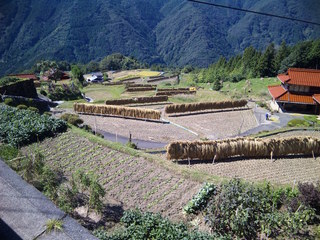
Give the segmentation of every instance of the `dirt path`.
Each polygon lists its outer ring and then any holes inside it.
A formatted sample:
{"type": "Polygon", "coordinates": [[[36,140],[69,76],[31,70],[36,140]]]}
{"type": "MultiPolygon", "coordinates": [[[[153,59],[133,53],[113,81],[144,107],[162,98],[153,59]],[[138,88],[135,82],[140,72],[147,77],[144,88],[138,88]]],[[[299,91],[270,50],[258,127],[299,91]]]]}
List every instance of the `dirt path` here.
{"type": "MultiPolygon", "coordinates": [[[[80,168],[86,171],[92,171],[99,175],[99,180],[103,185],[107,193],[106,199],[111,198],[123,203],[124,209],[135,208],[139,208],[145,211],[159,212],[168,217],[179,220],[182,215],[182,208],[200,188],[201,184],[183,178],[166,170],[154,163],[149,162],[143,158],[137,158],[111,149],[96,143],[92,143],[88,139],[79,136],[69,131],[55,138],[49,138],[39,144],[39,147],[45,156],[46,161],[53,167],[59,167],[68,176],[80,168]]],[[[33,152],[33,146],[27,146],[24,151],[29,152],[33,152]]]]}

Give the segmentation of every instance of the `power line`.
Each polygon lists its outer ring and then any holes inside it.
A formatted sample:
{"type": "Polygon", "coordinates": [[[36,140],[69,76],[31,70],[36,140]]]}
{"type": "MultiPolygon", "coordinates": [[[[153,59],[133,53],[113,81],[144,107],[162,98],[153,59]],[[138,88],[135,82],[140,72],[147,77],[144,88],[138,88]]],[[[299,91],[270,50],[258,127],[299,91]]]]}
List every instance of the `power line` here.
{"type": "Polygon", "coordinates": [[[245,12],[257,14],[266,16],[279,18],[288,20],[300,22],[320,26],[320,23],[303,20],[290,17],[283,16],[267,13],[261,12],[245,9],[234,7],[223,5],[207,2],[203,1],[193,0],[187,0],[187,1],[195,3],[207,5],[224,8],[240,11],[245,12]]]}

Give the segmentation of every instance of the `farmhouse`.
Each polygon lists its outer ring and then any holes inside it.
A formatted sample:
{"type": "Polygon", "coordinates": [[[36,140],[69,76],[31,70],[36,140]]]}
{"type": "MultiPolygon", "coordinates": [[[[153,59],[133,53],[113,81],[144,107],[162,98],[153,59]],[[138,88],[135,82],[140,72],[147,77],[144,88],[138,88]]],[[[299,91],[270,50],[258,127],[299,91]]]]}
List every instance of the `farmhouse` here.
{"type": "Polygon", "coordinates": [[[90,77],[86,78],[87,83],[88,82],[93,82],[91,83],[98,82],[103,82],[103,74],[100,72],[94,72],[96,73],[92,73],[91,72],[90,77]]]}
{"type": "Polygon", "coordinates": [[[312,113],[319,114],[320,94],[320,70],[311,69],[289,68],[286,74],[280,74],[276,77],[281,81],[281,85],[275,86],[269,86],[268,89],[273,99],[274,103],[277,103],[280,108],[284,110],[291,111],[299,111],[312,113]]]}

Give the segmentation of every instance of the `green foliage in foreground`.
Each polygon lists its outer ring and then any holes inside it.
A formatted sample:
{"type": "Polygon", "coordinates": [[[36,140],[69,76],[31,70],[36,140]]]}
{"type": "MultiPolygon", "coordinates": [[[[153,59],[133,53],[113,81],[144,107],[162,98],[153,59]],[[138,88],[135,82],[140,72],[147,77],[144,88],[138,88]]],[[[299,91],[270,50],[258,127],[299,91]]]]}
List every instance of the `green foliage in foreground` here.
{"type": "Polygon", "coordinates": [[[168,240],[198,240],[229,239],[231,238],[223,238],[216,235],[210,235],[206,233],[195,231],[190,232],[185,224],[181,223],[172,223],[167,219],[162,217],[158,214],[149,213],[149,212],[144,213],[137,210],[130,210],[125,212],[121,220],[124,225],[125,229],[122,229],[122,231],[117,232],[112,235],[108,235],[104,230],[95,230],[93,234],[102,240],[116,240],[139,239],[168,240]]]}
{"type": "Polygon", "coordinates": [[[208,201],[210,197],[211,196],[215,194],[216,190],[216,186],[213,184],[209,183],[205,183],[201,189],[199,191],[192,199],[184,208],[184,212],[188,214],[195,213],[201,210],[205,207],[206,207],[208,201]]]}
{"type": "Polygon", "coordinates": [[[286,188],[272,189],[269,184],[261,186],[242,182],[238,179],[234,179],[221,185],[211,192],[210,198],[207,194],[199,195],[198,202],[204,202],[210,199],[205,210],[203,212],[207,224],[213,232],[223,236],[231,236],[234,238],[247,239],[282,237],[286,239],[298,236],[308,236],[308,225],[315,223],[316,215],[320,207],[317,203],[320,198],[319,187],[300,184],[299,191],[286,188]]]}
{"type": "Polygon", "coordinates": [[[19,78],[13,77],[2,77],[4,78],[0,78],[0,86],[4,86],[7,85],[20,81],[25,81],[19,78]]]}
{"type": "Polygon", "coordinates": [[[41,115],[35,112],[27,110],[19,110],[19,109],[3,105],[0,108],[0,141],[9,144],[13,146],[20,146],[28,144],[47,137],[55,135],[57,133],[66,131],[67,127],[66,122],[62,120],[56,119],[47,115],[41,115]]]}
{"type": "Polygon", "coordinates": [[[3,144],[4,145],[0,145],[0,159],[1,157],[4,161],[8,161],[17,157],[19,153],[18,149],[16,149],[16,148],[9,145],[5,145],[3,144]]]}

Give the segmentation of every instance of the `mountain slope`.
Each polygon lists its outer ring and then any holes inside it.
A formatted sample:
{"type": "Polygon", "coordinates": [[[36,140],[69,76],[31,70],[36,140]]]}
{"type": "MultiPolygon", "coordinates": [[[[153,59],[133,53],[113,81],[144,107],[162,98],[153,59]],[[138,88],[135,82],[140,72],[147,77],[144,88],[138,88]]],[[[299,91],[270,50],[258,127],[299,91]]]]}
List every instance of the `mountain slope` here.
{"type": "MultiPolygon", "coordinates": [[[[220,55],[231,56],[240,52],[249,45],[262,49],[272,41],[277,45],[284,39],[290,44],[298,41],[320,37],[320,27],[230,10],[191,3],[184,0],[94,0],[89,1],[75,0],[66,1],[58,0],[9,0],[0,2],[0,75],[25,69],[29,67],[37,61],[43,59],[66,60],[72,62],[81,62],[85,63],[91,60],[98,60],[111,53],[118,52],[136,57],[141,61],[152,63],[164,63],[172,65],[180,65],[191,64],[201,66],[206,66],[216,60],[220,55]]],[[[228,0],[217,0],[213,2],[261,11],[268,12],[320,22],[318,11],[320,4],[319,0],[273,0],[267,1],[259,0],[255,1],[243,0],[236,1],[228,0]]]]}

